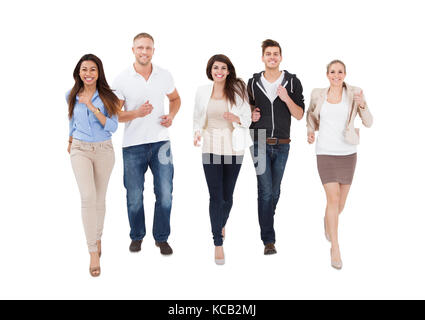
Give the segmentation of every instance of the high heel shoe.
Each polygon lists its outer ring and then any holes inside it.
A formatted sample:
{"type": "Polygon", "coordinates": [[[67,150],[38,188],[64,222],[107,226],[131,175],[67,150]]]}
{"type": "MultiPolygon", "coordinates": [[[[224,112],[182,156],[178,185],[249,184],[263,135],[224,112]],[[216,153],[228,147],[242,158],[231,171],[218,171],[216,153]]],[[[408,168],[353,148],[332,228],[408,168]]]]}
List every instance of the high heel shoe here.
{"type": "Polygon", "coordinates": [[[101,273],[101,269],[100,266],[98,267],[90,267],[89,270],[91,276],[94,277],[99,277],[101,273]]]}
{"type": "Polygon", "coordinates": [[[343,265],[342,260],[338,261],[336,261],[332,260],[332,248],[331,251],[331,266],[336,269],[339,270],[341,270],[343,265]]]}
{"type": "Polygon", "coordinates": [[[223,258],[221,259],[217,259],[216,256],[216,252],[215,255],[215,263],[218,265],[224,265],[225,263],[225,255],[223,251],[223,258]]]}
{"type": "Polygon", "coordinates": [[[215,261],[216,265],[224,265],[225,263],[225,255],[223,255],[223,259],[219,259],[215,258],[215,261]]]}
{"type": "MultiPolygon", "coordinates": [[[[93,277],[99,277],[101,273],[101,270],[100,265],[98,266],[92,266],[94,267],[90,266],[89,269],[90,275],[93,277]]],[[[91,258],[90,265],[93,261],[91,256],[91,258]]],[[[98,252],[99,258],[100,260],[100,256],[98,252]]]]}

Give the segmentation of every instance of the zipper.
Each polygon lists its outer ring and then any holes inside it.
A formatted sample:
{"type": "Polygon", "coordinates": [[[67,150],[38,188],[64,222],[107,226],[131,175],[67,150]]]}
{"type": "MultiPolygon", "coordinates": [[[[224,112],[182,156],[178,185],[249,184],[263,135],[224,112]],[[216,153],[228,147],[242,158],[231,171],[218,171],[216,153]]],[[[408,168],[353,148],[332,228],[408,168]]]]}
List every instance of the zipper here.
{"type": "Polygon", "coordinates": [[[273,138],[274,132],[274,110],[273,101],[271,101],[269,97],[265,91],[259,84],[260,83],[256,82],[257,85],[267,98],[270,101],[271,105],[272,122],[272,129],[271,138],[273,138]]]}

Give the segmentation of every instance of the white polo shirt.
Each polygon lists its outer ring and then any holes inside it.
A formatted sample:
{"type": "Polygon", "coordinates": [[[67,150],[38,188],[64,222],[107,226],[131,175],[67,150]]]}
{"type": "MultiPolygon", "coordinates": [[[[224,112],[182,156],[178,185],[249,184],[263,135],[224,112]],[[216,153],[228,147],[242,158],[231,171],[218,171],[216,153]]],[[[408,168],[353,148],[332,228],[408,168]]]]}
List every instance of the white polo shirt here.
{"type": "Polygon", "coordinates": [[[131,111],[137,109],[148,100],[153,107],[152,112],[148,115],[125,123],[125,128],[123,142],[124,147],[169,140],[169,134],[168,129],[159,123],[163,120],[159,117],[165,115],[164,102],[166,95],[171,94],[175,89],[173,78],[168,71],[152,64],[152,72],[147,82],[144,77],[137,73],[133,65],[121,73],[115,80],[112,87],[118,98],[125,101],[124,106],[124,111],[131,111]]]}

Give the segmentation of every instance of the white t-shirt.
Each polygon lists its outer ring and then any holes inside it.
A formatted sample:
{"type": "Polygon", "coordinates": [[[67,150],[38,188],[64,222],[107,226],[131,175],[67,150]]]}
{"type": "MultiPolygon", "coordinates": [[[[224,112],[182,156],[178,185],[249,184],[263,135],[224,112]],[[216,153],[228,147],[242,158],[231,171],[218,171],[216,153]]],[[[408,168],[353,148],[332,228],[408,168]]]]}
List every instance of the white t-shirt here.
{"type": "Polygon", "coordinates": [[[320,111],[320,123],[318,136],[316,146],[316,154],[321,155],[349,155],[357,152],[357,148],[356,145],[348,144],[344,138],[344,133],[350,110],[345,90],[344,90],[341,102],[337,104],[332,104],[327,101],[327,96],[320,111]]]}
{"type": "Polygon", "coordinates": [[[264,72],[261,76],[261,81],[264,86],[268,97],[271,102],[273,103],[275,99],[276,99],[278,95],[277,92],[278,86],[282,83],[284,75],[284,73],[282,70],[281,75],[277,80],[272,83],[267,80],[264,76],[264,72]]]}
{"type": "Polygon", "coordinates": [[[121,73],[114,81],[112,88],[119,99],[125,101],[124,106],[124,111],[131,111],[138,108],[147,101],[154,106],[151,114],[141,118],[137,118],[131,121],[125,123],[125,128],[123,142],[124,147],[169,140],[169,136],[168,129],[160,124],[162,120],[160,117],[166,114],[164,106],[164,99],[175,90],[174,82],[170,73],[166,70],[152,64],[152,72],[147,82],[144,77],[136,72],[133,65],[121,73]]]}

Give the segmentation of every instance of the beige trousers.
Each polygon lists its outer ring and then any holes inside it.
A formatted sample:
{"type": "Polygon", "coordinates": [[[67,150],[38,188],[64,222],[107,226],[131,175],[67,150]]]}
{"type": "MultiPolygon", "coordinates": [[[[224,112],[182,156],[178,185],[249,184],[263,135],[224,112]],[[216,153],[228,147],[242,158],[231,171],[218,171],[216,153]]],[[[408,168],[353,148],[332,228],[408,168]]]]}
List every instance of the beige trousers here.
{"type": "Polygon", "coordinates": [[[88,248],[89,252],[97,252],[97,240],[101,239],[103,230],[105,213],[105,201],[107,188],[109,180],[115,161],[115,155],[111,140],[100,142],[91,143],[73,139],[70,155],[72,166],[78,185],[81,197],[81,205],[82,217],[88,248]]]}

